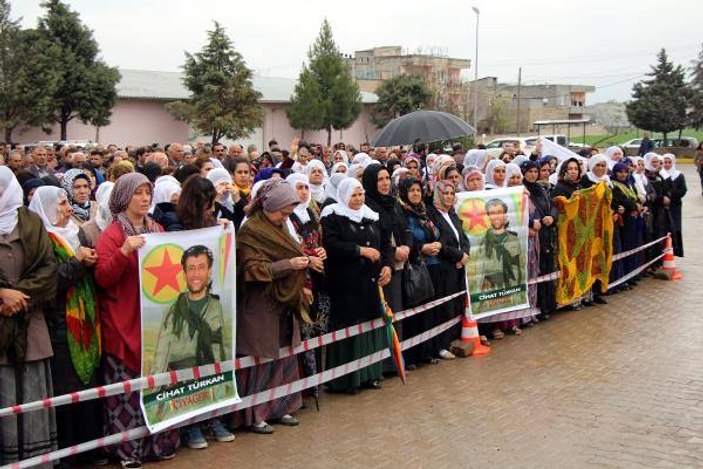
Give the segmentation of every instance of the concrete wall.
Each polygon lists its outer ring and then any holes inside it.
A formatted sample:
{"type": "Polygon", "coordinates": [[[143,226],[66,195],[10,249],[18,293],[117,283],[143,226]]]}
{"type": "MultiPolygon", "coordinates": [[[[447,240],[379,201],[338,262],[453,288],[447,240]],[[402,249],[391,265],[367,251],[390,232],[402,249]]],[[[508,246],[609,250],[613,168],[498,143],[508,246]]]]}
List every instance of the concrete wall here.
{"type": "MultiPolygon", "coordinates": [[[[200,139],[210,141],[207,137],[198,135],[185,123],[174,119],[165,109],[163,101],[140,99],[120,99],[113,110],[110,125],[99,129],[99,135],[96,134],[96,127],[85,125],[76,120],[68,124],[68,140],[90,140],[105,144],[114,143],[123,147],[127,145],[145,145],[153,143],[165,144],[176,141],[183,142],[200,139]]],[[[300,136],[300,132],[290,127],[285,111],[288,103],[264,103],[265,114],[263,126],[247,138],[239,140],[238,143],[247,144],[253,143],[261,150],[270,139],[277,139],[285,149],[293,138],[300,136]]],[[[378,130],[371,122],[371,105],[364,105],[363,111],[352,127],[341,132],[334,131],[332,137],[333,143],[341,140],[358,145],[366,140],[371,140],[378,130]]],[[[28,128],[17,130],[13,135],[13,140],[20,143],[29,143],[41,140],[60,140],[60,130],[59,126],[55,126],[48,135],[38,128],[28,128]]],[[[307,132],[304,137],[310,142],[326,144],[327,138],[326,131],[307,132]]]]}

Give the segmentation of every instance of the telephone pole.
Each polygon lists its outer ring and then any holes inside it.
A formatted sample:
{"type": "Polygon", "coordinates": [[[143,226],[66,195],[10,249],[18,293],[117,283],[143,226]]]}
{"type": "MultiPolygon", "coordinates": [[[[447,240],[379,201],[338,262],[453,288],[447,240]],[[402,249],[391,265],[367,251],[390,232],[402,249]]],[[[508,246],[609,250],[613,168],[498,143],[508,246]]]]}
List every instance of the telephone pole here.
{"type": "Polygon", "coordinates": [[[521,67],[519,67],[518,77],[517,96],[517,123],[516,121],[517,127],[517,136],[520,137],[521,133],[521,67]]]}

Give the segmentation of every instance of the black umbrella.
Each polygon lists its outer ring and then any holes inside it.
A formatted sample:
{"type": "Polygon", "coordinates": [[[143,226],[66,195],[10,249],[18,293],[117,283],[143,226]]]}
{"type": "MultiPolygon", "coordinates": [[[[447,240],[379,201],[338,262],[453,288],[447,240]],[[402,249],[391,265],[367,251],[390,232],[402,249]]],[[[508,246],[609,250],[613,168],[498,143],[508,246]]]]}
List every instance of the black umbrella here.
{"type": "Polygon", "coordinates": [[[447,140],[463,136],[475,134],[475,129],[458,117],[448,113],[436,111],[420,110],[405,115],[393,120],[384,127],[375,138],[373,142],[373,146],[389,146],[411,144],[418,139],[424,142],[429,142],[441,140],[447,140]]]}

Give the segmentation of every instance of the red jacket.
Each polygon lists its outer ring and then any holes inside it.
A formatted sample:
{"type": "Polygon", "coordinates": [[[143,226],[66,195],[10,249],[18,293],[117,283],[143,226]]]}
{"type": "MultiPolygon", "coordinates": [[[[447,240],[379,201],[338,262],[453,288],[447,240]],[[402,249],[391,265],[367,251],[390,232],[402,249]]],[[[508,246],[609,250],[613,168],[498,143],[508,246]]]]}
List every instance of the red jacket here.
{"type": "MultiPolygon", "coordinates": [[[[141,374],[141,326],[140,289],[137,252],[132,252],[129,256],[125,256],[120,249],[126,238],[119,222],[114,222],[101,233],[96,246],[98,261],[95,267],[95,281],[102,289],[100,293],[101,323],[103,338],[103,351],[114,356],[124,363],[126,367],[136,374],[141,374]]],[[[161,227],[157,225],[161,232],[161,227]]]]}

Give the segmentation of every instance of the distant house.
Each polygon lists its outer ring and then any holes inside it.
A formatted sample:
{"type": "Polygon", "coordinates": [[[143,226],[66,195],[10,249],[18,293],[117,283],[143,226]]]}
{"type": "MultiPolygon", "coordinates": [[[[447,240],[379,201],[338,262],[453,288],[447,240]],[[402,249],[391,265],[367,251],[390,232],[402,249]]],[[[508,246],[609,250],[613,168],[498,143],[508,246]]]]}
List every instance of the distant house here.
{"type": "MultiPolygon", "coordinates": [[[[154,143],[164,144],[175,141],[184,142],[206,137],[197,135],[186,123],[174,119],[165,109],[165,103],[188,98],[188,92],[181,82],[181,73],[120,69],[121,79],[117,86],[118,100],[112,111],[110,126],[98,128],[82,124],[76,119],[68,125],[68,138],[74,140],[91,140],[105,144],[114,143],[120,145],[144,145],[154,143]]],[[[290,126],[285,112],[290,103],[297,80],[286,78],[256,77],[252,78],[254,87],[263,94],[261,102],[265,110],[263,126],[247,138],[237,142],[244,144],[254,144],[262,150],[270,139],[275,139],[285,146],[294,138],[300,136],[300,132],[290,126]]],[[[351,128],[333,132],[333,142],[342,141],[357,144],[372,139],[378,129],[371,123],[371,106],[378,100],[374,93],[362,92],[363,111],[351,128]]],[[[15,131],[14,140],[25,143],[41,140],[59,140],[60,128],[56,125],[48,135],[39,128],[25,128],[15,131]]],[[[306,141],[326,144],[327,135],[325,131],[305,132],[306,141]]]]}

